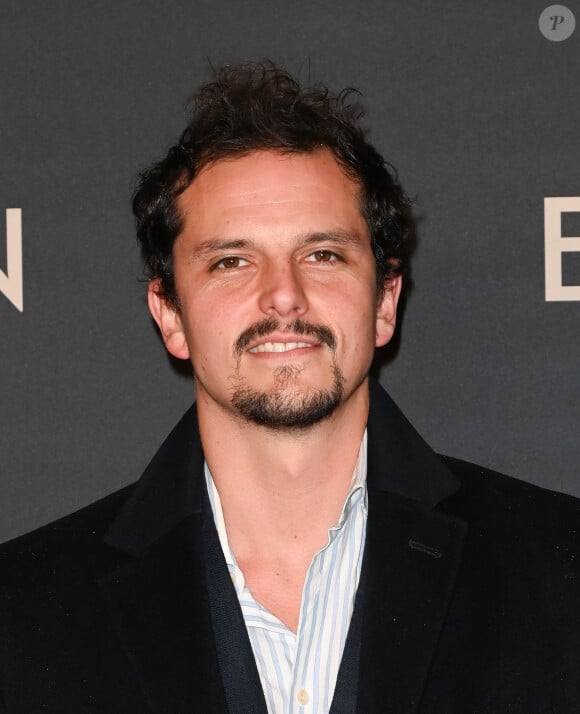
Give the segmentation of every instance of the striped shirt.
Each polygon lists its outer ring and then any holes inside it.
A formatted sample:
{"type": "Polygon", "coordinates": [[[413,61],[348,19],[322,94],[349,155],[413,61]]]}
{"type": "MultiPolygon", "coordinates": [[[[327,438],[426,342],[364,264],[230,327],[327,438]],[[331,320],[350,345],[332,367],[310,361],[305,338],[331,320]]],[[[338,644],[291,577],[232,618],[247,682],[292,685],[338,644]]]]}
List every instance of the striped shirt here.
{"type": "Polygon", "coordinates": [[[206,463],[205,474],[209,497],[223,553],[238,596],[268,708],[269,714],[327,714],[330,708],[360,576],[367,518],[366,455],[367,436],[365,431],[350,488],[337,524],[328,530],[328,542],[313,558],[308,570],[304,584],[297,633],[292,632],[276,617],[253,598],[229,545],[220,498],[206,463]]]}

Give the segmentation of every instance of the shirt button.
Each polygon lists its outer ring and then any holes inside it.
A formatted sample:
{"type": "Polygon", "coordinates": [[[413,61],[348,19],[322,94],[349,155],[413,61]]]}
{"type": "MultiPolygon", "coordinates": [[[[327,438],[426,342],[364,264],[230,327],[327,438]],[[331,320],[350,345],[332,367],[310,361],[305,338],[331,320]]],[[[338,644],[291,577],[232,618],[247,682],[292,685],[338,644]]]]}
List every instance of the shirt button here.
{"type": "Polygon", "coordinates": [[[296,696],[297,700],[300,705],[304,705],[308,704],[309,700],[309,696],[308,692],[304,689],[302,689],[298,691],[296,696]]]}

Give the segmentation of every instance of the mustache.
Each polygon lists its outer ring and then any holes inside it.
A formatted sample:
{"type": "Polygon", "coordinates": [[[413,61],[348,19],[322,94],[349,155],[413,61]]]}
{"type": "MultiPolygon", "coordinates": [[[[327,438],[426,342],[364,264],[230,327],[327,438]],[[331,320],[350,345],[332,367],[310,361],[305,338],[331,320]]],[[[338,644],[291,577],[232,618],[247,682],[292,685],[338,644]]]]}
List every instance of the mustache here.
{"type": "Polygon", "coordinates": [[[240,357],[244,350],[251,342],[257,338],[263,337],[275,331],[286,332],[291,332],[298,335],[310,336],[314,337],[321,343],[326,345],[334,352],[336,348],[336,339],[333,333],[327,326],[312,324],[300,319],[297,319],[285,325],[275,318],[266,318],[253,324],[241,333],[234,345],[234,352],[236,357],[240,357]]]}

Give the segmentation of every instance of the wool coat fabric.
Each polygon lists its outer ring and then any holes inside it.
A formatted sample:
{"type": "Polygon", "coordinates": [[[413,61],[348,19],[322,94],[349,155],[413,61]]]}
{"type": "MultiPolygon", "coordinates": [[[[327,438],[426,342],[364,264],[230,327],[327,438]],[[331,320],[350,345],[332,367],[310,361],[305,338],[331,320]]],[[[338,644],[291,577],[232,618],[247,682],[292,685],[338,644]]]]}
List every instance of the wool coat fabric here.
{"type": "MultiPolygon", "coordinates": [[[[372,383],[368,427],[368,482],[369,510],[363,568],[366,586],[361,622],[356,708],[358,714],[578,714],[580,705],[580,501],[432,452],[379,385],[372,383]]],[[[246,696],[228,708],[208,593],[208,563],[203,544],[204,529],[215,527],[204,506],[203,456],[194,407],[181,419],[138,482],[80,511],[0,547],[0,714],[221,714],[259,711],[246,696]]],[[[249,648],[241,646],[239,667],[254,683],[258,679],[249,648]]],[[[229,608],[238,606],[226,587],[223,593],[229,608]]]]}

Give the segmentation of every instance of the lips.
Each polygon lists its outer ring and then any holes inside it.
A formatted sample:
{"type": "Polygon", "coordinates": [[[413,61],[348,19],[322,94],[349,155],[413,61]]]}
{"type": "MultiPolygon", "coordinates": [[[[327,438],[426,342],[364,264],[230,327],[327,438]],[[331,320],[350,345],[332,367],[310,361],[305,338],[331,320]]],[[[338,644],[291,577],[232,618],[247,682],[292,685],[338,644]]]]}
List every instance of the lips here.
{"type": "Polygon", "coordinates": [[[264,342],[253,347],[248,350],[251,353],[279,353],[302,348],[311,348],[316,345],[306,342],[264,342]]]}
{"type": "Polygon", "coordinates": [[[246,350],[252,353],[263,352],[269,353],[284,352],[299,348],[310,348],[325,345],[333,351],[336,349],[336,340],[333,333],[328,327],[309,323],[300,319],[296,319],[289,324],[283,325],[277,320],[273,318],[267,318],[252,325],[241,333],[234,346],[234,355],[239,359],[246,350]]]}

